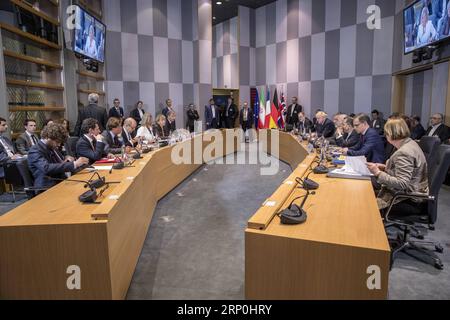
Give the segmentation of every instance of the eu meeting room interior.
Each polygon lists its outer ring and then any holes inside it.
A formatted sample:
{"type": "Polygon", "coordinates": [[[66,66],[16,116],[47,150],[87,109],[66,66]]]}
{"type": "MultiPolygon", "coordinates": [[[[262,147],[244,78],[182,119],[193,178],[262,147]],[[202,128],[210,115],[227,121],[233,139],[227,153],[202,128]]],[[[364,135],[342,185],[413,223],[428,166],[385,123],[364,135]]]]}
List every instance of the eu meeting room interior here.
{"type": "MultiPolygon", "coordinates": [[[[228,309],[241,315],[270,313],[270,307],[263,304],[249,310],[244,301],[377,300],[450,300],[450,0],[0,0],[0,300],[101,300],[242,301],[240,309],[228,309]]],[[[200,314],[205,310],[184,308],[177,314],[200,314]]]]}

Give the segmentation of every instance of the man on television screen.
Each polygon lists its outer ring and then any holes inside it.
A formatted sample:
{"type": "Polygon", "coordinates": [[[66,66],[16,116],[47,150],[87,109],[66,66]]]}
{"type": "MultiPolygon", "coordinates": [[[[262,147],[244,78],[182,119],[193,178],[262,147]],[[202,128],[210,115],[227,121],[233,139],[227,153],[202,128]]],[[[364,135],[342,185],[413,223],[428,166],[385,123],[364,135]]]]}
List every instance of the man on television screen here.
{"type": "Polygon", "coordinates": [[[441,19],[439,20],[439,24],[438,29],[439,37],[442,38],[446,37],[450,35],[450,0],[447,4],[445,16],[441,19]]]}

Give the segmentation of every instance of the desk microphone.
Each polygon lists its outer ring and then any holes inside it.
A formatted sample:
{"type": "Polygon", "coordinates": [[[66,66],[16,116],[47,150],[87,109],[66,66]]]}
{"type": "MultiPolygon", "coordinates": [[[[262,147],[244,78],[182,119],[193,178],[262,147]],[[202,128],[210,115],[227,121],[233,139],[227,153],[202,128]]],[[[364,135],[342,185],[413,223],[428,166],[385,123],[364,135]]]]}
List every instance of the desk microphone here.
{"type": "Polygon", "coordinates": [[[282,224],[289,225],[297,225],[306,222],[307,218],[307,212],[303,209],[305,204],[307,200],[310,195],[314,195],[315,193],[314,191],[310,192],[310,191],[306,189],[307,194],[296,198],[290,203],[289,207],[282,211],[279,215],[282,224]],[[294,202],[302,198],[304,198],[300,206],[296,205],[294,202]]]}
{"type": "Polygon", "coordinates": [[[62,182],[65,181],[70,182],[83,183],[85,184],[85,188],[89,187],[90,189],[79,196],[79,201],[83,203],[88,203],[92,204],[93,203],[97,200],[98,196],[96,189],[89,181],[78,180],[72,179],[65,179],[55,178],[47,176],[46,178],[50,179],[50,180],[62,182]]]}

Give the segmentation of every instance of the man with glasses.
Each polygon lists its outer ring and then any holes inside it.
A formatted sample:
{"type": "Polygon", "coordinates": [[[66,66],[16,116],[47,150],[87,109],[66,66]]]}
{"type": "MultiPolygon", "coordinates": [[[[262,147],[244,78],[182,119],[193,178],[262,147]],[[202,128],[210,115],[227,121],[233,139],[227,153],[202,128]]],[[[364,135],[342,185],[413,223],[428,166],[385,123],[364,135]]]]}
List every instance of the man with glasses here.
{"type": "Polygon", "coordinates": [[[446,126],[443,122],[445,117],[441,114],[434,114],[431,118],[431,125],[428,129],[425,135],[431,137],[438,137],[441,141],[443,143],[449,139],[450,139],[450,128],[446,126]]]}
{"type": "Polygon", "coordinates": [[[385,156],[384,143],[381,137],[375,129],[371,128],[370,123],[370,119],[368,115],[364,114],[360,114],[355,117],[353,122],[354,128],[357,133],[361,135],[359,143],[355,146],[351,148],[344,148],[343,151],[344,154],[350,156],[365,156],[368,162],[374,163],[378,163],[383,164],[385,161],[385,156]]]}

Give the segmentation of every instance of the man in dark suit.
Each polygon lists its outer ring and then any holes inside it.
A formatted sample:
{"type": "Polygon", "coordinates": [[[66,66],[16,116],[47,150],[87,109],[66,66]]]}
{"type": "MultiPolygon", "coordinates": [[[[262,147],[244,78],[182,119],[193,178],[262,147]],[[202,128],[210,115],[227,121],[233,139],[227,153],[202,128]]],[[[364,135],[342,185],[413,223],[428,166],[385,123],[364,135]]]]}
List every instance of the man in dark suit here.
{"type": "Polygon", "coordinates": [[[105,150],[106,145],[103,142],[103,138],[100,134],[100,130],[99,125],[97,120],[91,118],[83,121],[81,128],[82,136],[77,143],[76,148],[76,153],[79,157],[83,157],[89,159],[89,164],[92,164],[102,159],[106,155],[105,150]]]}
{"type": "Polygon", "coordinates": [[[20,158],[20,155],[16,153],[16,151],[12,143],[8,138],[3,136],[3,134],[7,132],[8,126],[6,120],[2,118],[0,118],[0,178],[4,178],[4,170],[2,164],[5,163],[10,160],[16,160],[20,158]]]}
{"type": "Polygon", "coordinates": [[[306,117],[304,112],[303,111],[298,114],[298,121],[296,125],[294,127],[298,132],[300,134],[305,134],[310,132],[311,130],[312,132],[313,125],[312,121],[306,117]]]}
{"type": "Polygon", "coordinates": [[[205,107],[205,116],[206,126],[207,130],[212,129],[218,129],[219,127],[220,121],[220,117],[219,110],[215,103],[214,99],[210,99],[209,104],[209,105],[205,107]]]}
{"type": "Polygon", "coordinates": [[[353,118],[347,117],[344,121],[343,125],[342,127],[337,129],[336,140],[337,147],[338,146],[344,148],[351,148],[355,146],[360,142],[361,138],[360,134],[359,134],[354,130],[353,123],[353,118]]]}
{"type": "Polygon", "coordinates": [[[328,116],[325,112],[321,111],[316,114],[316,116],[317,122],[315,128],[316,135],[320,138],[323,137],[326,139],[333,137],[333,136],[335,132],[335,126],[333,122],[329,119],[328,120],[328,116]]]}
{"type": "Polygon", "coordinates": [[[121,120],[117,118],[110,118],[107,124],[107,128],[102,134],[103,138],[102,140],[105,145],[105,152],[109,154],[117,155],[122,153],[122,148],[124,145],[123,138],[121,137],[122,129],[121,120]]]}
{"type": "Polygon", "coordinates": [[[233,98],[229,97],[227,107],[226,105],[224,115],[226,126],[226,128],[230,129],[235,127],[235,123],[239,113],[237,106],[234,103],[233,98]]]}
{"type": "Polygon", "coordinates": [[[298,100],[297,97],[293,97],[292,100],[292,104],[288,107],[285,115],[286,117],[286,125],[296,126],[296,125],[298,121],[298,114],[303,111],[303,107],[302,106],[298,104],[298,100]]]}
{"type": "Polygon", "coordinates": [[[85,107],[82,107],[79,111],[78,119],[74,131],[74,135],[81,136],[81,126],[84,120],[89,119],[96,119],[98,122],[100,130],[103,131],[105,130],[108,118],[106,109],[97,105],[99,98],[98,94],[93,93],[88,96],[89,105],[85,107]]]}
{"type": "Polygon", "coordinates": [[[63,180],[67,178],[67,173],[73,173],[79,168],[90,163],[87,158],[82,157],[77,160],[71,157],[64,157],[60,154],[59,149],[62,144],[64,144],[68,137],[68,133],[64,127],[60,124],[53,123],[45,127],[41,132],[42,139],[29,150],[28,157],[28,166],[34,178],[34,186],[37,188],[50,188],[59,182],[56,180],[52,180],[51,178],[63,180]]]}
{"type": "Polygon", "coordinates": [[[365,156],[368,162],[381,164],[385,163],[385,152],[384,143],[382,138],[375,129],[370,127],[370,119],[368,115],[362,114],[358,114],[355,118],[353,122],[354,127],[357,133],[359,133],[361,136],[359,143],[355,146],[351,148],[344,148],[343,151],[344,154],[350,156],[365,156]]]}
{"type": "Polygon", "coordinates": [[[169,133],[169,135],[176,131],[177,130],[176,123],[176,113],[172,111],[171,110],[168,114],[166,124],[167,130],[169,133]]]}
{"type": "Polygon", "coordinates": [[[375,110],[372,111],[372,114],[371,127],[377,131],[379,135],[383,136],[384,134],[384,129],[385,121],[380,115],[379,111],[375,109],[375,110]]]}
{"type": "Polygon", "coordinates": [[[411,123],[412,127],[411,134],[411,138],[414,140],[419,140],[426,134],[426,130],[424,128],[421,123],[421,118],[418,116],[415,116],[411,117],[411,123]]]}
{"type": "Polygon", "coordinates": [[[198,121],[200,118],[198,111],[196,109],[194,104],[192,103],[191,103],[187,111],[187,119],[188,117],[187,126],[188,130],[192,133],[195,129],[195,121],[198,121]]]}
{"type": "Polygon", "coordinates": [[[130,116],[132,118],[137,122],[138,126],[140,125],[143,117],[145,113],[146,113],[144,109],[144,105],[142,101],[139,101],[136,106],[136,108],[131,111],[130,116]]]}
{"type": "Polygon", "coordinates": [[[166,107],[162,110],[162,114],[167,118],[169,112],[172,111],[174,112],[175,110],[173,108],[173,104],[171,99],[167,99],[166,102],[166,107]]]}
{"type": "Polygon", "coordinates": [[[136,121],[132,118],[128,118],[124,121],[123,125],[122,136],[124,145],[127,147],[135,148],[138,144],[138,140],[136,137],[136,131],[137,125],[136,121]]]}
{"type": "Polygon", "coordinates": [[[25,130],[26,131],[22,134],[20,136],[16,141],[16,147],[18,151],[21,155],[27,155],[32,146],[36,145],[37,144],[39,140],[35,133],[36,131],[36,121],[31,119],[27,119],[24,124],[25,130]]]}
{"type": "Polygon", "coordinates": [[[430,137],[434,136],[439,137],[442,143],[446,142],[450,137],[450,128],[446,126],[443,122],[444,118],[443,114],[434,114],[431,118],[431,125],[426,132],[425,136],[430,136],[430,137]]]}
{"type": "Polygon", "coordinates": [[[120,100],[116,98],[113,102],[113,106],[109,111],[109,118],[113,117],[118,118],[121,120],[123,120],[124,116],[124,110],[120,105],[120,100]]]}
{"type": "Polygon", "coordinates": [[[254,123],[254,116],[253,112],[249,107],[247,102],[244,102],[243,108],[240,112],[239,118],[241,127],[244,132],[245,136],[245,141],[248,142],[247,131],[251,129],[254,123]]]}

